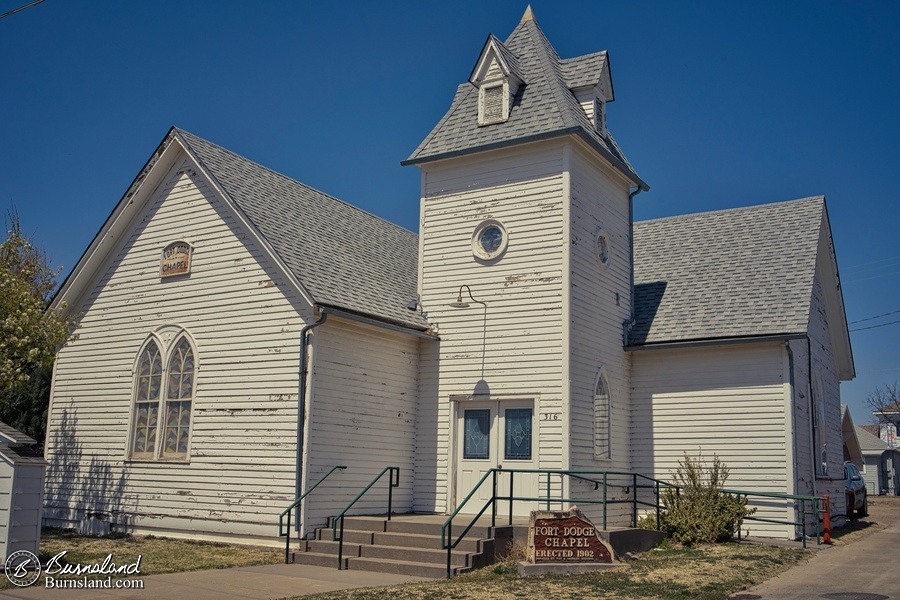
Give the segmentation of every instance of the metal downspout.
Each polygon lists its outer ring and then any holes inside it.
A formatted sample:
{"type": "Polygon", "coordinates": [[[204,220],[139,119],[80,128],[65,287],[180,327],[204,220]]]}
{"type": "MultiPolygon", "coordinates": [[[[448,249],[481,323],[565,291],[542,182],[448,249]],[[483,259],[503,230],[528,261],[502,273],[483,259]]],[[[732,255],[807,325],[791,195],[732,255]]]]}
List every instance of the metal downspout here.
{"type": "MultiPolygon", "coordinates": [[[[306,388],[308,335],[309,331],[323,324],[327,318],[327,314],[323,313],[319,321],[303,327],[301,331],[300,363],[299,370],[298,410],[297,431],[296,464],[295,498],[299,498],[301,493],[303,470],[302,456],[303,452],[306,403],[306,388]]],[[[300,532],[301,505],[297,505],[296,509],[295,522],[295,530],[300,532]]]]}
{"type": "MultiPolygon", "coordinates": [[[[785,341],[785,347],[789,361],[790,410],[791,439],[793,463],[793,482],[794,486],[792,494],[799,494],[799,473],[797,441],[796,430],[796,400],[795,375],[794,371],[795,365],[793,352],[790,346],[790,341],[785,341]]],[[[794,506],[795,516],[794,521],[799,521],[797,514],[799,509],[795,501],[794,506]]],[[[801,535],[805,535],[805,524],[804,524],[801,535]]],[[[805,522],[805,514],[803,518],[805,522]]]]}
{"type": "MultiPolygon", "coordinates": [[[[811,347],[811,341],[807,332],[805,337],[807,342],[808,374],[808,394],[810,410],[809,418],[811,424],[816,417],[812,414],[816,409],[814,400],[811,347]]],[[[813,431],[810,427],[812,434],[810,442],[810,448],[812,459],[813,474],[812,483],[813,496],[817,496],[818,460],[815,449],[816,448],[815,435],[819,431],[813,431]]]]}
{"type": "Polygon", "coordinates": [[[644,190],[639,185],[633,192],[629,193],[629,240],[630,262],[630,318],[625,330],[625,346],[629,345],[630,332],[635,324],[636,315],[635,302],[635,273],[634,264],[635,260],[634,253],[634,198],[644,190]]]}

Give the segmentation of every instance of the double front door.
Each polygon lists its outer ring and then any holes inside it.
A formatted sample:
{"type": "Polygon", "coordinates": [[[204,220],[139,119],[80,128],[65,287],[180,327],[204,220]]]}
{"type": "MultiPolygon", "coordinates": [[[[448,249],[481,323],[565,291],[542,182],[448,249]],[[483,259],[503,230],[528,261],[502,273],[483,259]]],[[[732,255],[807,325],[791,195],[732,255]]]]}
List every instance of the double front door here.
{"type": "MultiPolygon", "coordinates": [[[[459,506],[487,471],[492,468],[507,470],[537,469],[537,429],[534,411],[534,403],[531,399],[510,401],[461,401],[456,403],[456,477],[455,506],[459,506]]],[[[502,473],[498,475],[498,496],[510,496],[509,483],[512,479],[513,497],[535,498],[538,494],[538,475],[531,473],[502,473]]],[[[461,510],[466,513],[477,513],[491,497],[493,492],[492,479],[488,477],[461,510]]],[[[537,506],[534,501],[513,501],[513,510],[516,515],[525,516],[537,506]]],[[[505,500],[498,504],[498,514],[507,514],[510,506],[505,500]]]]}

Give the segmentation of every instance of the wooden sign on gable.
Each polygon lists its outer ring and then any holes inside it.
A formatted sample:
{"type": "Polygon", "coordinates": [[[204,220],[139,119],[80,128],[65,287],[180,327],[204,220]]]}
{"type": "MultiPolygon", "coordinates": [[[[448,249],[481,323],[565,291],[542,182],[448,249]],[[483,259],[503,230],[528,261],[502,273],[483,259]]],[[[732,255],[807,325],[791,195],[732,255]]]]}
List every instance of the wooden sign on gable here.
{"type": "Polygon", "coordinates": [[[192,246],[186,242],[182,241],[176,241],[166,246],[162,251],[160,263],[160,277],[163,278],[181,275],[189,274],[191,270],[192,246]]]}

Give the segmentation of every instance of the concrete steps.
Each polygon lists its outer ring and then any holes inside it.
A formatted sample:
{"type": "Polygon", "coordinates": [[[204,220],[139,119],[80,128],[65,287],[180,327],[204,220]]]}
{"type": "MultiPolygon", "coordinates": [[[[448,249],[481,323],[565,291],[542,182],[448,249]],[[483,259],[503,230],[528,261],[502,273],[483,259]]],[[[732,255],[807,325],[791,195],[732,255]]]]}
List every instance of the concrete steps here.
{"type": "MultiPolygon", "coordinates": [[[[439,515],[397,515],[390,520],[380,517],[347,517],[344,522],[343,537],[342,568],[436,578],[445,578],[447,573],[447,551],[441,548],[441,528],[446,517],[439,515]]],[[[464,539],[451,554],[451,570],[454,575],[495,562],[495,531],[487,524],[474,525],[464,539]]],[[[293,554],[295,563],[338,568],[338,554],[339,542],[335,541],[332,527],[330,522],[327,527],[318,529],[313,539],[301,541],[299,551],[293,554]]],[[[453,527],[456,536],[463,531],[463,524],[453,527]]],[[[508,538],[509,532],[500,532],[508,538]]]]}

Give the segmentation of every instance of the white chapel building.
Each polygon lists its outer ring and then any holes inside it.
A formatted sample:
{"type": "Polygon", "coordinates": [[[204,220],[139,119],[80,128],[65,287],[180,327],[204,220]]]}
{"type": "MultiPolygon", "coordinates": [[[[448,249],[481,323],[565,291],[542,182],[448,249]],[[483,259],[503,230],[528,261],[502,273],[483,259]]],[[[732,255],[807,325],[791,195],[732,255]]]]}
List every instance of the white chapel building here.
{"type": "MultiPolygon", "coordinates": [[[[81,317],[77,335],[58,352],[47,429],[45,523],[96,532],[114,529],[190,537],[273,541],[280,512],[336,465],[348,467],[331,475],[301,504],[301,536],[326,523],[388,465],[401,469],[392,507],[396,513],[450,513],[490,468],[541,471],[516,475],[512,493],[520,497],[589,498],[598,492],[590,480],[558,475],[558,471],[625,471],[667,481],[683,455],[721,458],[731,470],[730,488],[807,495],[831,494],[836,516],[844,512],[839,382],[855,375],[828,216],[823,196],[635,223],[632,206],[648,188],[611,135],[604,107],[615,99],[607,52],[560,59],[529,10],[505,42],[490,35],[446,113],[404,162],[421,170],[420,231],[417,235],[183,130],[172,127],[122,197],[53,301],[81,317]]],[[[745,522],[753,534],[795,539],[796,526],[745,522]]],[[[386,486],[381,484],[353,509],[362,514],[384,511],[386,486]]],[[[772,502],[758,514],[795,520],[793,504],[772,502]]],[[[625,502],[608,508],[610,524],[629,525],[632,507],[625,502]]],[[[627,498],[631,490],[621,485],[607,490],[609,499],[627,498]]],[[[467,509],[490,497],[489,486],[481,486],[467,509]]],[[[518,502],[515,512],[529,512],[536,502],[518,502]]],[[[578,505],[596,516],[597,505],[578,505]]]]}

